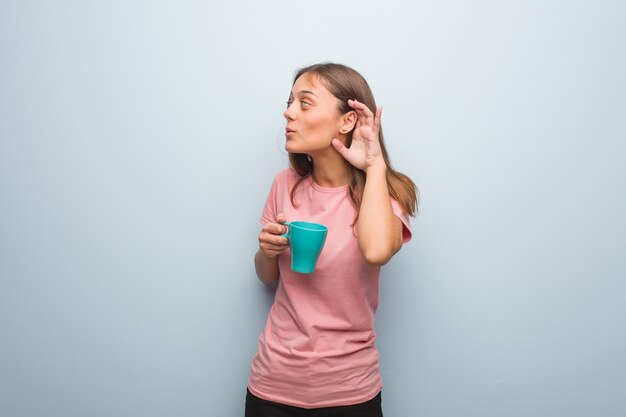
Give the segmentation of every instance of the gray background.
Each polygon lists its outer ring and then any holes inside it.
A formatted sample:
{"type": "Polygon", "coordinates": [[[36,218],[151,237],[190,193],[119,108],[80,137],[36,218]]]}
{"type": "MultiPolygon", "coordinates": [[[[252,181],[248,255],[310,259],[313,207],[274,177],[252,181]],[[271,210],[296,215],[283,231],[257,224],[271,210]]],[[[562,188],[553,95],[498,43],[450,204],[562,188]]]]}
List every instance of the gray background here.
{"type": "Polygon", "coordinates": [[[194,416],[241,416],[249,365],[273,295],[255,277],[253,262],[261,210],[274,173],[286,166],[282,114],[296,68],[328,59],[350,65],[365,74],[383,110],[383,124],[394,166],[412,177],[422,192],[421,214],[414,220],[414,238],[383,270],[378,326],[386,416],[564,416],[626,416],[625,198],[626,110],[626,5],[619,1],[486,1],[468,2],[296,1],[228,2],[116,0],[95,2],[3,1],[0,6],[0,411],[1,417],[194,416]]]}

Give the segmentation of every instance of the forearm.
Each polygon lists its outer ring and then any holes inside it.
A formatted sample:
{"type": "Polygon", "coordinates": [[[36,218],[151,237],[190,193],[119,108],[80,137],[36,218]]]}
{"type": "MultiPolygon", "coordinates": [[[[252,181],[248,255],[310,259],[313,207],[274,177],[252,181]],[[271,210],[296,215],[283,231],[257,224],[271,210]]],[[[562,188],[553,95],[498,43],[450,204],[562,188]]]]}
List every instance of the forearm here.
{"type": "Polygon", "coordinates": [[[266,255],[263,251],[259,249],[255,256],[255,269],[258,277],[263,283],[267,285],[272,285],[279,279],[278,257],[270,257],[266,255]]]}
{"type": "Polygon", "coordinates": [[[399,250],[402,244],[402,225],[400,220],[393,212],[386,179],[386,164],[382,164],[368,168],[365,186],[363,192],[357,225],[358,242],[361,252],[369,264],[376,265],[384,265],[399,250]]]}

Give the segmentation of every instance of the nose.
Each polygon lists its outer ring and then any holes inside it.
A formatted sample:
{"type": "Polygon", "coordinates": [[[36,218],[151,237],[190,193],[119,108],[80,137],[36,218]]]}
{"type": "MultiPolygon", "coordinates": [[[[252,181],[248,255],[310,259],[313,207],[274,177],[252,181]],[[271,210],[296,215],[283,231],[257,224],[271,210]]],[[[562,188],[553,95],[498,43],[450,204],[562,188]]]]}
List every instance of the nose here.
{"type": "Polygon", "coordinates": [[[286,119],[289,120],[294,120],[294,112],[290,109],[293,107],[289,106],[286,109],[283,114],[286,119]]]}

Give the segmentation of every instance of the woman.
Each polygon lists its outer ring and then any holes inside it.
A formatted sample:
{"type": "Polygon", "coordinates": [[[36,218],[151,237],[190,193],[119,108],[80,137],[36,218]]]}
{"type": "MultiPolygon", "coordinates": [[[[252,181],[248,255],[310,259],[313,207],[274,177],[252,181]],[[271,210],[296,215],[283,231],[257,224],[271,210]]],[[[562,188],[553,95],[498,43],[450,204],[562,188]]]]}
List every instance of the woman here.
{"type": "Polygon", "coordinates": [[[372,93],[365,79],[355,70],[340,64],[317,64],[302,69],[296,74],[284,115],[286,119],[286,149],[289,154],[290,168],[278,173],[274,181],[262,215],[263,228],[259,235],[259,249],[255,256],[256,273],[261,281],[269,285],[278,283],[275,299],[253,360],[246,401],[246,417],[315,416],[382,416],[381,403],[382,383],[378,363],[379,355],[375,345],[374,316],[378,303],[378,281],[380,269],[411,237],[409,215],[415,215],[417,189],[408,177],[392,169],[384,146],[380,123],[382,109],[376,107],[372,93]],[[291,270],[289,244],[284,223],[291,220],[301,220],[320,223],[328,227],[326,242],[312,275],[303,275],[291,270]]]}

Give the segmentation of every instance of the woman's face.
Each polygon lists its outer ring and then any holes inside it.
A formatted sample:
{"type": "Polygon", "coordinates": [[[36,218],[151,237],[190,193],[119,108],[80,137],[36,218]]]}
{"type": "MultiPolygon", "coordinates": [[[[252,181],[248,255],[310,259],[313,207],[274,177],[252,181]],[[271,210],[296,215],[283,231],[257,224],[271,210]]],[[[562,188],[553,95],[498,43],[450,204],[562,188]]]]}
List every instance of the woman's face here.
{"type": "Polygon", "coordinates": [[[338,110],[340,102],[319,80],[319,78],[305,73],[296,80],[289,97],[288,106],[284,113],[287,122],[285,135],[286,139],[285,149],[291,153],[297,153],[310,154],[325,150],[331,146],[331,142],[334,137],[338,137],[341,124],[342,116],[338,110]]]}

